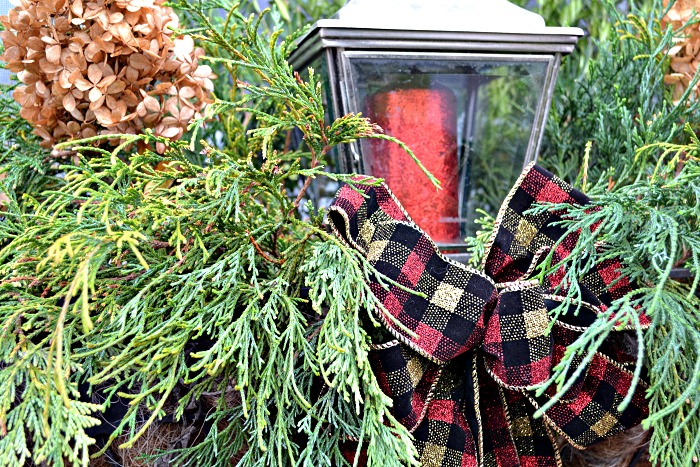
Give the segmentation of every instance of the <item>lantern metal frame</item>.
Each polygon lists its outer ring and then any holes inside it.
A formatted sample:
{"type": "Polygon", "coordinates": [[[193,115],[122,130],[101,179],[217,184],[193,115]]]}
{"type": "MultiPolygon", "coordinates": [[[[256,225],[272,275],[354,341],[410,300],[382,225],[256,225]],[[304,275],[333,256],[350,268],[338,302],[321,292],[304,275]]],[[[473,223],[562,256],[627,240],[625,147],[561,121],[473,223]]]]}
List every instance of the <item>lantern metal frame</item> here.
{"type": "MultiPolygon", "coordinates": [[[[485,30],[491,26],[486,23],[483,27],[474,19],[464,28],[480,28],[484,30],[438,30],[434,25],[421,29],[420,22],[406,25],[406,29],[399,29],[399,17],[392,18],[386,27],[378,25],[377,17],[365,23],[362,18],[342,19],[329,19],[318,21],[299,41],[289,60],[294,69],[302,73],[309,67],[318,69],[321,64],[325,75],[327,105],[331,111],[331,118],[361,111],[357,88],[358,77],[353,75],[353,60],[377,59],[430,61],[439,60],[444,63],[497,62],[501,65],[541,63],[546,65],[537,101],[529,140],[523,162],[524,166],[536,160],[550,107],[562,56],[572,52],[583,32],[580,28],[560,27],[546,27],[540,17],[527,12],[542,22],[519,22],[515,28],[512,22],[502,28],[511,28],[514,32],[485,30]]],[[[366,173],[360,144],[356,142],[339,147],[335,169],[347,173],[366,173]]],[[[452,251],[461,251],[464,245],[449,244],[440,246],[452,251]]]]}
{"type": "MultiPolygon", "coordinates": [[[[302,70],[325,58],[330,89],[330,104],[336,115],[359,111],[354,102],[353,78],[350,60],[354,58],[394,58],[496,61],[544,61],[548,64],[542,93],[538,105],[524,165],[536,160],[552,98],[562,56],[572,52],[583,31],[578,28],[547,27],[536,33],[473,32],[453,31],[403,30],[361,28],[336,19],[320,20],[299,42],[298,47],[289,59],[295,70],[302,70]]],[[[364,172],[362,158],[356,143],[341,148],[340,169],[345,172],[364,172]]]]}

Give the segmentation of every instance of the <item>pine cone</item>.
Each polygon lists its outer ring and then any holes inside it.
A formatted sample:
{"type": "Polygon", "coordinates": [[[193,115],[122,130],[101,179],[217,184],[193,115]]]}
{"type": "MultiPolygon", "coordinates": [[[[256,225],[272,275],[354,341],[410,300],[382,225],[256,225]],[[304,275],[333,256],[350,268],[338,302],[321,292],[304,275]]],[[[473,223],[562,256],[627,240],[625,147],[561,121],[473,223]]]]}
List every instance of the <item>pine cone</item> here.
{"type": "Polygon", "coordinates": [[[9,70],[16,73],[22,84],[15,89],[13,97],[22,107],[20,115],[34,126],[34,132],[43,139],[42,146],[49,147],[58,142],[100,134],[139,133],[145,128],[153,128],[155,134],[173,139],[181,138],[189,122],[198,116],[210,99],[214,76],[210,67],[197,64],[204,51],[195,47],[191,36],[175,38],[173,30],[178,27],[178,19],[173,10],[163,5],[163,0],[20,0],[20,4],[0,19],[6,30],[0,33],[5,49],[0,59],[6,62],[9,70]]]}
{"type": "MultiPolygon", "coordinates": [[[[696,23],[682,30],[679,37],[674,38],[675,45],[668,51],[671,71],[664,78],[666,84],[673,86],[673,99],[677,102],[686,90],[697,70],[700,62],[700,29],[696,23]]],[[[662,25],[665,29],[670,23],[674,30],[679,30],[693,18],[696,12],[700,12],[700,0],[677,0],[669,10],[662,20],[662,25]]],[[[700,88],[697,83],[693,90],[693,96],[697,98],[700,92],[700,88]]],[[[668,6],[669,0],[664,0],[663,5],[668,6]]]]}

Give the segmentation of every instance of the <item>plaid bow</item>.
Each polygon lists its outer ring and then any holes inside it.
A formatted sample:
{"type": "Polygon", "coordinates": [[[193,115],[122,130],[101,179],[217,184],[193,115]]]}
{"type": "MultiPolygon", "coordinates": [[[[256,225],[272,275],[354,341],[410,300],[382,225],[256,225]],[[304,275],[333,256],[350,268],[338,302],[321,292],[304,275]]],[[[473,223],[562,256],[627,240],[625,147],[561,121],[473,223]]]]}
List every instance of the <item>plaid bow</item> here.
{"type": "MultiPolygon", "coordinates": [[[[579,280],[584,300],[567,305],[581,310],[577,313],[567,313],[554,324],[548,312],[567,300],[552,291],[562,282],[562,271],[547,276],[544,284],[529,279],[539,260],[552,250],[555,263],[567,257],[577,241],[578,234],[565,235],[564,229],[556,224],[563,212],[547,212],[535,215],[524,213],[536,203],[548,202],[586,205],[588,198],[542,168],[532,165],[525,170],[501,208],[484,263],[485,274],[444,257],[429,237],[416,226],[386,186],[356,185],[360,192],[346,186],[341,189],[328,213],[332,228],[343,241],[363,253],[378,272],[404,287],[382,285],[373,281],[369,285],[386,310],[376,311],[393,340],[374,346],[369,359],[382,390],[393,399],[392,414],[411,431],[423,466],[561,466],[555,435],[562,435],[574,446],[581,449],[640,423],[649,411],[641,387],[623,412],[617,410],[631,386],[634,358],[624,346],[624,331],[610,336],[569,391],[539,419],[533,418],[534,411],[555,394],[552,386],[539,398],[532,390],[546,381],[566,350],[589,325],[617,299],[633,290],[632,283],[620,274],[621,264],[617,259],[605,260],[592,272],[579,280]]],[[[649,325],[648,317],[640,315],[643,328],[649,325]]]]}

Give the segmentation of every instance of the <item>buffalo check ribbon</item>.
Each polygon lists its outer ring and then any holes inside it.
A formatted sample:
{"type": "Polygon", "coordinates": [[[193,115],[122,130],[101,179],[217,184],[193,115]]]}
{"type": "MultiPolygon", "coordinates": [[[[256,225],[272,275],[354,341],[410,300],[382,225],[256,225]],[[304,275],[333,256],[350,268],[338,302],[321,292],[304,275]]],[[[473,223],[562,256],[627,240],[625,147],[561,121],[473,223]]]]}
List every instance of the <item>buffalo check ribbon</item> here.
{"type": "MultiPolygon", "coordinates": [[[[588,197],[545,170],[535,165],[527,167],[500,209],[481,272],[442,256],[434,242],[414,223],[386,185],[370,186],[359,183],[341,188],[329,211],[330,226],[342,241],[364,254],[375,270],[392,281],[370,280],[371,289],[385,309],[375,310],[392,339],[373,346],[369,360],[382,390],[393,400],[392,414],[411,431],[423,466],[561,466],[556,440],[558,434],[580,449],[638,424],[648,413],[642,382],[624,412],[617,408],[630,390],[634,358],[624,344],[628,328],[614,331],[565,395],[538,419],[533,413],[556,393],[552,386],[539,398],[533,390],[544,383],[571,343],[615,300],[634,290],[629,280],[620,274],[621,264],[618,259],[607,259],[579,281],[583,297],[580,303],[569,303],[554,291],[564,277],[561,270],[550,275],[541,283],[529,277],[542,257],[552,250],[555,263],[569,256],[578,239],[556,223],[566,214],[552,210],[534,215],[525,212],[537,203],[589,204],[588,197]],[[553,323],[549,312],[563,302],[574,309],[553,323]]],[[[650,321],[642,312],[639,321],[646,328],[650,321]]]]}

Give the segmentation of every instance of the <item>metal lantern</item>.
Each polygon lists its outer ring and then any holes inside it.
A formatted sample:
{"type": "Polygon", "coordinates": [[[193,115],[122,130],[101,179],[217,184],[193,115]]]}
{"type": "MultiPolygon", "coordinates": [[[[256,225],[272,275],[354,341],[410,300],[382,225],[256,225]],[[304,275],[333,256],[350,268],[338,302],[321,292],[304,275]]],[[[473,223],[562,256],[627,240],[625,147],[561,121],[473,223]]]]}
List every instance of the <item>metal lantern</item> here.
{"type": "MultiPolygon", "coordinates": [[[[343,147],[336,155],[333,170],[368,174],[384,179],[415,221],[446,251],[460,251],[465,237],[475,232],[479,209],[495,213],[524,166],[536,158],[562,55],[570,53],[583,32],[578,28],[547,27],[540,16],[502,0],[352,0],[339,11],[336,19],[320,20],[301,40],[290,61],[300,73],[312,66],[324,76],[324,97],[333,117],[360,112],[382,127],[386,133],[405,142],[422,162],[441,182],[442,190],[436,190],[427,178],[400,147],[388,141],[369,139],[343,147]]],[[[315,186],[315,195],[320,199],[330,196],[332,187],[315,186]]]]}

